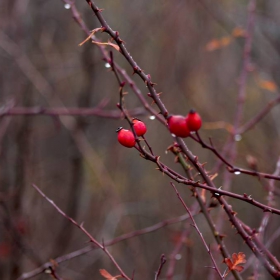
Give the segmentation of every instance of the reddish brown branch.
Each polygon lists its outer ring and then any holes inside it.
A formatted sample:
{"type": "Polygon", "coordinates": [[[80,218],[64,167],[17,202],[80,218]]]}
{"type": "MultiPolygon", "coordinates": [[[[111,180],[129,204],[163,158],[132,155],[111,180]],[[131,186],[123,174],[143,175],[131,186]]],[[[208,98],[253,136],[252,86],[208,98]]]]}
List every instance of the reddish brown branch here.
{"type": "Polygon", "coordinates": [[[161,255],[160,265],[157,271],[155,276],[155,280],[159,280],[158,279],[161,273],[163,267],[166,262],[166,259],[164,254],[161,255]]]}
{"type": "Polygon", "coordinates": [[[192,139],[201,144],[202,147],[212,151],[228,168],[228,171],[231,173],[236,173],[240,174],[240,173],[249,175],[260,178],[265,178],[269,179],[280,180],[280,176],[274,175],[276,174],[271,174],[260,172],[253,170],[249,170],[241,168],[234,166],[224,157],[218,151],[213,145],[214,144],[209,145],[204,142],[200,136],[199,133],[196,133],[197,137],[198,138],[192,137],[192,139]]]}
{"type": "MultiPolygon", "coordinates": [[[[51,108],[33,107],[27,108],[29,107],[16,107],[12,108],[2,108],[0,112],[0,117],[5,116],[27,115],[32,116],[46,115],[53,116],[67,115],[68,116],[94,116],[117,119],[123,117],[122,113],[118,110],[105,110],[97,107],[95,108],[85,108],[87,107],[81,108],[51,108]]],[[[130,115],[136,116],[145,115],[146,111],[142,108],[136,108],[128,111],[130,115]]]]}
{"type": "Polygon", "coordinates": [[[124,44],[122,39],[121,39],[118,31],[113,31],[111,27],[109,26],[104,18],[101,13],[101,11],[94,2],[90,0],[86,0],[86,1],[98,19],[101,24],[103,29],[107,33],[112,37],[119,47],[122,54],[124,56],[131,66],[134,72],[138,74],[148,87],[149,91],[155,102],[159,108],[161,113],[165,118],[168,116],[168,112],[164,105],[161,101],[154,87],[155,84],[151,81],[151,79],[150,75],[145,74],[144,72],[138,65],[127,50],[124,44]]]}
{"type": "Polygon", "coordinates": [[[216,271],[220,278],[220,279],[224,279],[224,278],[220,272],[215,260],[214,259],[209,247],[208,246],[204,238],[195,221],[191,214],[190,210],[189,209],[185,203],[177,189],[174,184],[174,183],[171,182],[171,184],[173,188],[176,193],[178,198],[182,204],[189,215],[194,227],[202,241],[213,263],[215,271],[216,271]]]}
{"type": "MultiPolygon", "coordinates": [[[[162,123],[165,124],[164,118],[160,115],[159,115],[157,111],[151,107],[142,94],[140,89],[137,87],[135,83],[126,72],[123,68],[122,68],[116,63],[114,63],[115,68],[123,77],[127,83],[131,88],[134,92],[135,94],[143,105],[146,110],[154,116],[162,123]]],[[[74,19],[80,27],[86,34],[88,36],[92,34],[81,17],[80,14],[75,5],[75,3],[69,0],[62,0],[65,4],[69,4],[71,8],[72,15],[74,19]]],[[[105,49],[105,47],[101,45],[97,45],[102,54],[103,58],[104,61],[110,64],[111,64],[110,56],[109,55],[105,49]]],[[[93,35],[90,37],[96,41],[100,41],[93,35]]]]}
{"type": "MultiPolygon", "coordinates": [[[[269,272],[275,277],[279,277],[279,272],[274,269],[266,259],[262,257],[258,247],[256,247],[248,238],[248,236],[235,218],[235,214],[230,207],[226,202],[222,196],[220,198],[221,192],[217,195],[219,191],[212,182],[202,167],[198,162],[196,157],[194,157],[184,144],[184,142],[179,139],[179,143],[183,150],[183,151],[191,161],[194,167],[199,171],[206,183],[207,184],[201,184],[200,186],[209,190],[216,196],[221,205],[223,205],[225,211],[228,215],[232,223],[242,237],[255,254],[260,258],[269,272]]],[[[155,85],[150,81],[150,76],[143,73],[143,72],[134,61],[125,48],[122,41],[119,36],[118,32],[113,31],[108,25],[102,16],[97,6],[91,1],[87,0],[87,2],[90,6],[102,25],[105,30],[116,42],[120,46],[121,52],[125,57],[133,68],[134,72],[138,74],[146,83],[152,97],[159,108],[164,117],[167,117],[168,113],[155,91],[153,87],[155,85]]],[[[183,176],[179,175],[175,172],[164,165],[160,162],[158,157],[154,157],[146,152],[142,150],[141,151],[146,160],[147,159],[155,162],[158,166],[161,171],[167,174],[176,181],[183,182],[188,185],[198,186],[197,182],[192,182],[183,178],[183,176]]],[[[257,206],[254,200],[251,199],[249,195],[244,195],[245,200],[253,205],[257,206]]],[[[242,113],[236,115],[238,120],[238,116],[242,116],[242,113]]],[[[240,102],[241,104],[243,101],[241,97],[240,102]]],[[[240,123],[240,121],[236,121],[236,123],[240,123]]],[[[224,195],[227,195],[224,191],[224,195]]],[[[267,206],[264,207],[267,209],[267,206]]]]}
{"type": "MultiPolygon", "coordinates": [[[[223,240],[222,235],[220,234],[218,229],[210,214],[206,204],[205,203],[200,193],[196,188],[192,188],[191,190],[200,207],[202,212],[217,243],[220,251],[224,259],[226,258],[230,258],[230,255],[223,240]]],[[[177,152],[175,148],[171,149],[171,150],[178,158],[180,163],[184,169],[189,179],[191,178],[188,175],[189,168],[182,154],[177,152]]],[[[233,270],[231,272],[236,280],[240,280],[242,279],[237,271],[233,270]]]]}
{"type": "MultiPolygon", "coordinates": [[[[126,49],[123,43],[119,36],[119,33],[112,30],[105,20],[101,14],[101,10],[90,0],[86,0],[89,5],[93,11],[104,28],[104,32],[108,33],[115,41],[121,49],[122,53],[125,57],[132,67],[137,68],[133,70],[144,80],[148,87],[151,95],[155,102],[158,106],[163,116],[166,117],[168,116],[168,112],[160,99],[153,86],[154,86],[150,79],[149,75],[145,75],[142,70],[134,61],[126,49]]],[[[159,169],[168,175],[176,181],[189,185],[195,186],[209,190],[215,195],[224,195],[236,198],[245,201],[258,207],[266,211],[272,211],[273,213],[280,214],[280,210],[274,208],[268,207],[256,201],[246,194],[242,195],[238,195],[231,192],[223,191],[214,187],[211,187],[208,183],[208,185],[199,184],[199,183],[188,180],[181,175],[178,174],[171,169],[161,163],[158,158],[143,150],[139,144],[140,150],[145,158],[154,162],[158,165],[159,169]]],[[[199,168],[198,171],[203,173],[207,177],[208,177],[203,169],[199,168]]],[[[185,154],[189,157],[189,153],[185,154]]],[[[193,166],[197,168],[197,164],[193,166]]],[[[180,140],[180,143],[185,143],[180,140]]],[[[210,179],[211,185],[213,185],[211,180],[210,179]]]]}
{"type": "Polygon", "coordinates": [[[41,196],[45,199],[55,208],[57,212],[67,219],[74,225],[80,229],[90,240],[95,246],[103,250],[118,270],[123,278],[128,279],[126,280],[131,280],[124,272],[118,264],[114,258],[111,254],[107,249],[104,244],[99,243],[84,227],[83,224],[79,224],[73,219],[65,214],[50,198],[48,198],[34,183],[33,186],[41,196]]]}
{"type": "MultiPolygon", "coordinates": [[[[178,217],[162,221],[152,226],[141,229],[126,233],[103,243],[108,247],[116,244],[125,240],[156,231],[164,227],[177,223],[182,222],[189,218],[189,214],[185,214],[178,217]]],[[[59,264],[70,260],[88,253],[97,248],[92,245],[90,245],[80,249],[59,257],[53,260],[55,263],[59,264]]],[[[41,273],[42,273],[52,265],[52,262],[47,262],[39,267],[29,272],[23,274],[16,280],[22,280],[29,279],[41,273]]],[[[193,216],[197,214],[194,210],[192,213],[193,216]]]]}
{"type": "MultiPolygon", "coordinates": [[[[215,196],[224,210],[228,216],[230,221],[234,227],[248,246],[257,257],[262,263],[266,269],[271,275],[277,279],[280,279],[280,270],[274,267],[271,263],[263,254],[260,248],[252,241],[250,237],[244,229],[239,221],[236,217],[236,212],[233,211],[231,205],[228,204],[224,197],[220,196],[215,196]]],[[[205,171],[202,165],[198,161],[196,157],[190,152],[184,142],[181,138],[176,138],[182,150],[187,156],[190,161],[200,173],[203,178],[208,185],[215,189],[216,188],[214,184],[205,171]]],[[[250,199],[249,195],[244,194],[245,199],[250,199]]]]}

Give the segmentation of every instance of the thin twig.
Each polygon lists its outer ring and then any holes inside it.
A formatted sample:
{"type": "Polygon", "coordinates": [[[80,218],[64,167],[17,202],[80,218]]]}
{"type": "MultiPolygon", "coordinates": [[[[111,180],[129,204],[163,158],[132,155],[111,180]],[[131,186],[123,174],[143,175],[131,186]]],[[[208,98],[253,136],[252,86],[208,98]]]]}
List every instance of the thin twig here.
{"type": "MultiPolygon", "coordinates": [[[[205,218],[218,245],[220,251],[224,259],[226,258],[230,258],[230,255],[223,240],[223,237],[219,232],[215,224],[215,223],[210,215],[209,211],[201,195],[197,189],[195,188],[190,189],[193,193],[193,195],[196,199],[205,218]]],[[[171,150],[172,152],[178,156],[179,161],[184,169],[186,173],[187,173],[189,169],[185,160],[182,154],[180,153],[176,153],[175,149],[171,150]]],[[[236,280],[240,280],[242,279],[237,271],[233,270],[231,272],[236,280]]]]}
{"type": "Polygon", "coordinates": [[[166,259],[164,254],[161,255],[160,265],[157,271],[155,276],[155,280],[158,280],[158,278],[160,275],[163,267],[166,262],[166,259]]]}
{"type": "MultiPolygon", "coordinates": [[[[119,110],[106,110],[102,109],[98,107],[92,108],[88,108],[84,107],[78,108],[68,108],[64,107],[60,108],[53,108],[31,107],[22,107],[6,108],[4,107],[0,108],[0,117],[7,116],[18,116],[22,115],[35,116],[44,115],[55,116],[59,116],[63,115],[68,116],[96,116],[100,117],[118,119],[124,116],[122,114],[119,110]]],[[[128,111],[130,115],[137,116],[144,115],[146,114],[145,110],[141,107],[142,108],[136,108],[128,111]]]]}
{"type": "Polygon", "coordinates": [[[272,179],[276,180],[280,180],[280,176],[273,174],[266,173],[262,172],[257,172],[259,171],[245,169],[237,167],[230,163],[215,147],[212,143],[209,145],[203,141],[198,132],[196,132],[197,138],[193,137],[191,137],[192,139],[201,144],[202,147],[212,151],[228,168],[227,168],[230,173],[233,173],[240,174],[240,173],[256,177],[261,178],[272,179]]]}
{"type": "MultiPolygon", "coordinates": [[[[117,63],[114,63],[115,68],[123,77],[127,83],[131,88],[134,92],[135,94],[143,105],[145,109],[159,121],[164,124],[165,124],[165,122],[163,116],[159,115],[157,111],[151,107],[144,97],[141,91],[136,85],[135,83],[130,77],[124,69],[120,67],[117,63]]],[[[75,5],[75,3],[70,0],[62,0],[63,3],[70,5],[70,9],[73,17],[76,22],[85,33],[87,36],[91,35],[91,32],[81,17],[80,14],[75,5]]],[[[110,57],[108,53],[103,45],[97,45],[102,54],[103,58],[105,62],[110,64],[110,57]]],[[[100,41],[93,35],[90,37],[96,41],[100,41]]]]}
{"type": "Polygon", "coordinates": [[[238,134],[242,134],[246,132],[251,129],[259,122],[270,112],[273,107],[280,103],[280,96],[278,96],[278,97],[268,103],[258,114],[239,128],[237,132],[238,134]]]}
{"type": "Polygon", "coordinates": [[[124,272],[118,264],[114,258],[111,254],[107,249],[104,244],[99,243],[84,227],[82,222],[82,224],[78,224],[75,220],[68,216],[49,198],[34,184],[32,186],[36,189],[38,193],[50,203],[56,210],[59,213],[82,231],[90,240],[93,244],[103,250],[113,263],[120,273],[122,277],[128,280],[131,280],[124,272]]]}
{"type": "MultiPolygon", "coordinates": [[[[280,277],[280,271],[271,264],[268,259],[264,257],[260,249],[256,245],[250,238],[236,217],[237,213],[232,210],[232,208],[222,196],[216,196],[218,201],[223,208],[225,212],[228,216],[230,221],[242,238],[246,243],[255,255],[260,259],[264,266],[271,275],[275,277],[280,277]]],[[[216,188],[215,185],[205,171],[202,165],[198,162],[197,158],[189,150],[184,142],[181,138],[177,138],[177,141],[181,148],[195,168],[197,169],[207,184],[212,188],[216,188]]],[[[248,195],[244,194],[245,198],[249,198],[248,195]]]]}
{"type": "Polygon", "coordinates": [[[154,87],[155,83],[152,82],[149,74],[145,74],[144,72],[134,60],[131,55],[127,50],[124,44],[122,39],[121,39],[118,31],[113,31],[111,27],[109,26],[104,18],[101,13],[101,11],[94,2],[90,0],[86,0],[86,1],[98,19],[102,26],[103,30],[111,36],[117,44],[119,46],[121,54],[124,56],[133,69],[134,73],[138,74],[140,78],[144,81],[147,86],[150,93],[160,110],[160,113],[166,118],[169,116],[168,112],[165,106],[160,99],[159,96],[154,87]]]}
{"type": "MultiPolygon", "coordinates": [[[[132,66],[135,73],[136,73],[144,80],[148,87],[151,95],[156,103],[160,109],[161,113],[164,117],[167,117],[168,113],[157,94],[153,89],[154,84],[150,80],[150,76],[142,73],[143,72],[131,57],[125,48],[122,41],[119,36],[119,32],[114,32],[108,25],[100,13],[101,11],[92,1],[88,0],[86,1],[90,6],[102,25],[104,29],[116,42],[120,46],[121,52],[132,66]]],[[[253,251],[257,250],[256,254],[261,257],[257,248],[253,244],[246,240],[247,236],[242,230],[234,217],[234,213],[226,202],[222,197],[219,197],[218,200],[223,205],[226,212],[229,216],[230,220],[233,224],[238,230],[242,237],[253,251]]],[[[154,157],[148,153],[144,153],[144,158],[156,162],[160,170],[160,171],[164,172],[177,181],[183,180],[182,176],[178,176],[170,169],[165,166],[160,162],[158,157],[154,157]]],[[[192,163],[198,171],[201,171],[204,179],[209,186],[215,189],[215,185],[209,179],[206,173],[197,163],[197,159],[194,159],[188,151],[183,151],[189,158],[189,154],[192,158],[192,163]]],[[[277,276],[277,272],[270,267],[268,263],[264,261],[265,265],[269,272],[277,276]]],[[[245,198],[251,200],[250,196],[244,195],[245,198]]],[[[185,181],[186,185],[188,183],[185,181]]],[[[182,146],[182,143],[179,144],[182,146]]]]}
{"type": "Polygon", "coordinates": [[[218,274],[220,278],[220,279],[224,279],[224,278],[220,272],[217,265],[215,260],[214,259],[209,247],[208,246],[204,238],[195,221],[191,214],[190,210],[189,209],[182,198],[177,189],[175,186],[175,184],[171,182],[171,184],[178,197],[185,209],[189,214],[192,221],[193,225],[200,237],[212,261],[216,271],[218,274]]]}
{"type": "MultiPolygon", "coordinates": [[[[162,221],[158,223],[148,227],[130,232],[124,234],[114,238],[103,243],[108,247],[131,238],[132,238],[146,234],[156,231],[164,227],[177,223],[182,222],[189,218],[189,216],[187,213],[178,217],[162,221]]],[[[96,249],[93,245],[89,245],[80,249],[64,255],[57,258],[53,259],[55,263],[59,264],[70,260],[85,254],[92,251],[96,249]]],[[[22,280],[29,279],[43,272],[50,267],[53,263],[47,262],[39,267],[29,272],[24,273],[16,280],[22,280]]],[[[197,214],[194,210],[192,213],[193,216],[197,214]]]]}
{"type": "MultiPolygon", "coordinates": [[[[186,225],[185,228],[180,235],[180,237],[175,246],[173,250],[168,259],[169,260],[169,264],[167,269],[166,278],[170,280],[173,279],[174,274],[175,266],[177,260],[176,257],[179,253],[185,243],[186,239],[189,234],[189,226],[186,225]]],[[[190,262],[190,260],[187,261],[190,262]]]]}

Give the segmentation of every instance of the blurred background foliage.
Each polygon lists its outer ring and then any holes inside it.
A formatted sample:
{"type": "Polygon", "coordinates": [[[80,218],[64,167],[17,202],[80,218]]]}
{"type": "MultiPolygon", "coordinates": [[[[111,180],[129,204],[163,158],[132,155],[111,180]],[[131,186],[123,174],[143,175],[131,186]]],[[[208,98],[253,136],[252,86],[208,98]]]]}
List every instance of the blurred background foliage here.
{"type": "MultiPolygon", "coordinates": [[[[98,240],[108,240],[126,232],[143,228],[185,213],[169,183],[170,179],[157,171],[154,164],[143,160],[136,150],[124,148],[117,143],[115,129],[120,126],[129,127],[124,120],[93,116],[79,117],[11,116],[0,117],[0,279],[14,279],[49,260],[87,245],[85,236],[62,217],[32,189],[32,183],[36,184],[68,214],[83,224],[98,240]]],[[[96,1],[113,30],[118,30],[132,56],[157,84],[156,88],[171,114],[186,114],[193,107],[200,113],[205,123],[200,134],[206,142],[210,136],[220,152],[230,135],[229,129],[233,124],[237,106],[238,82],[243,59],[244,36],[233,36],[233,31],[246,29],[248,1],[196,0],[181,1],[115,0],[111,1],[96,1]]],[[[106,68],[98,47],[89,42],[80,47],[78,46],[86,37],[62,1],[1,0],[0,5],[0,94],[1,110],[11,107],[94,107],[106,100],[106,110],[115,110],[118,99],[118,85],[113,74],[106,68]]],[[[135,279],[153,279],[163,252],[169,258],[176,244],[176,238],[187,226],[189,235],[177,259],[174,279],[196,279],[212,273],[206,266],[212,263],[194,229],[185,222],[163,228],[155,232],[116,244],[109,249],[129,276],[135,270],[135,279]]],[[[243,123],[255,116],[267,103],[278,95],[280,63],[280,2],[276,0],[257,1],[255,29],[252,52],[252,63],[246,87],[247,92],[243,123]]],[[[273,174],[279,154],[280,110],[277,106],[251,130],[241,135],[237,145],[238,152],[236,162],[238,166],[249,168],[246,159],[249,155],[256,158],[258,170],[273,174]]],[[[117,274],[116,269],[102,252],[95,251],[59,265],[58,272],[63,279],[103,279],[98,270],[103,267],[112,274],[117,274]]],[[[182,169],[174,161],[174,155],[164,152],[174,141],[165,127],[145,113],[142,117],[148,127],[147,138],[155,153],[161,156],[162,161],[183,174],[182,169]]],[[[242,194],[246,192],[265,204],[268,181],[242,175],[230,176],[231,190],[242,194]]],[[[219,223],[221,232],[226,235],[225,241],[231,253],[244,251],[249,259],[251,253],[217,207],[211,211],[213,218],[219,223]]],[[[239,218],[253,228],[259,228],[263,212],[246,203],[229,199],[239,218]]],[[[185,142],[201,162],[207,162],[205,168],[211,173],[217,163],[217,158],[190,139],[185,142]]],[[[226,269],[216,249],[213,237],[202,215],[198,215],[196,220],[221,268],[226,269]]],[[[90,29],[101,27],[85,1],[76,1],[77,8],[90,29]]],[[[127,86],[126,105],[130,109],[143,106],[127,86]]],[[[279,224],[279,217],[274,215],[269,223],[265,237],[267,242],[279,224]]],[[[186,186],[177,186],[189,206],[193,205],[194,199],[186,186]]],[[[115,60],[131,75],[132,69],[121,55],[115,52],[115,60]]],[[[215,180],[216,186],[222,186],[227,172],[225,167],[221,167],[215,180]]],[[[131,76],[146,97],[148,90],[138,76],[131,76]]],[[[279,257],[280,243],[275,241],[271,252],[279,257]]],[[[42,274],[33,279],[50,279],[49,275],[42,274]]],[[[98,33],[99,38],[106,42],[108,35],[98,33]]],[[[252,266],[243,274],[247,278],[253,270],[252,266]]],[[[271,279],[264,270],[260,279],[271,279]]],[[[280,205],[276,196],[275,207],[280,205]]]]}

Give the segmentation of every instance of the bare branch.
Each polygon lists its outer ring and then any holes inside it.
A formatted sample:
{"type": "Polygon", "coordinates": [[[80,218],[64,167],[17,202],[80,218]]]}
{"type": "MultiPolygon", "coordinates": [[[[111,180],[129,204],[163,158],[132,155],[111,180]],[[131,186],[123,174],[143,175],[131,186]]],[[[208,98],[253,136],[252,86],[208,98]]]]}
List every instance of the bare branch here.
{"type": "Polygon", "coordinates": [[[82,231],[90,240],[95,246],[103,250],[105,253],[110,259],[121,274],[122,277],[128,280],[131,280],[123,271],[114,258],[110,253],[105,246],[98,242],[83,226],[83,224],[78,224],[75,220],[68,216],[50,199],[34,184],[32,186],[36,189],[38,193],[52,205],[56,210],[59,213],[82,231]]]}

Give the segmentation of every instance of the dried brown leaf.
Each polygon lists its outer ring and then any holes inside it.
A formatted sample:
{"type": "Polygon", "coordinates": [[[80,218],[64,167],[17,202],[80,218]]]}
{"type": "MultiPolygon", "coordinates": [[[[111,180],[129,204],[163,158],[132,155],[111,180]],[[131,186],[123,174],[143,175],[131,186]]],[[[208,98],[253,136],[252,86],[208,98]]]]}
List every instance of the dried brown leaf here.
{"type": "Polygon", "coordinates": [[[259,86],[264,89],[272,92],[276,92],[277,90],[277,85],[275,84],[276,83],[270,80],[260,80],[259,82],[259,86]]]}
{"type": "Polygon", "coordinates": [[[245,268],[239,264],[247,263],[246,262],[246,255],[242,252],[237,253],[233,253],[232,256],[232,260],[229,258],[225,258],[224,262],[225,262],[228,267],[228,272],[224,275],[227,276],[229,272],[229,271],[236,270],[234,271],[240,272],[245,268]]]}
{"type": "Polygon", "coordinates": [[[245,32],[247,31],[239,27],[237,27],[233,29],[232,34],[233,37],[245,37],[247,33],[245,32]]]}
{"type": "Polygon", "coordinates": [[[104,29],[102,28],[97,28],[91,31],[89,36],[82,42],[78,45],[81,46],[86,42],[91,39],[93,35],[99,31],[102,31],[104,29]]]}
{"type": "Polygon", "coordinates": [[[100,274],[105,278],[109,280],[117,280],[117,278],[121,278],[122,277],[121,275],[113,276],[108,272],[104,269],[99,269],[100,274]]]}
{"type": "Polygon", "coordinates": [[[110,46],[114,48],[118,51],[120,52],[120,49],[118,45],[108,42],[107,43],[103,42],[99,42],[95,41],[92,40],[92,43],[99,45],[101,45],[110,46]]]}

